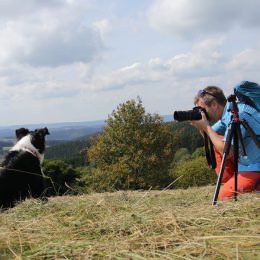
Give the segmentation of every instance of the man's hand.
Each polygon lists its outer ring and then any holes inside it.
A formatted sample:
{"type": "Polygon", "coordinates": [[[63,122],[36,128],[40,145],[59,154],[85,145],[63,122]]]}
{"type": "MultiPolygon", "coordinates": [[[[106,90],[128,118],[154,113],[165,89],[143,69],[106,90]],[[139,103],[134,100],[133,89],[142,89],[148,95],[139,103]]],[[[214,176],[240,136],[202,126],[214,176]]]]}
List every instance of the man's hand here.
{"type": "Polygon", "coordinates": [[[202,118],[203,119],[199,120],[190,121],[192,126],[196,127],[196,128],[202,132],[206,132],[207,134],[207,127],[210,125],[208,121],[204,112],[201,112],[202,118]]]}
{"type": "MultiPolygon", "coordinates": [[[[203,137],[203,132],[204,134],[205,132],[212,142],[215,148],[222,154],[223,154],[224,146],[225,144],[223,140],[223,137],[217,134],[211,127],[208,121],[204,112],[201,112],[202,118],[201,120],[194,121],[190,121],[193,126],[197,128],[201,133],[203,137]]],[[[233,156],[232,150],[231,148],[229,155],[229,157],[233,156]]]]}

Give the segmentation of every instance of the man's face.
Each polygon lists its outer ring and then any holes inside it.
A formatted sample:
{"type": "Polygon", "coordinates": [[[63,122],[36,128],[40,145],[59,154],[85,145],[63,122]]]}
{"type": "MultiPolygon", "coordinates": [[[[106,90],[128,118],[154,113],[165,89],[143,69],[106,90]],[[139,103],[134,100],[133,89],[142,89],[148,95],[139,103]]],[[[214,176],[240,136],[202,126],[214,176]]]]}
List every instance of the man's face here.
{"type": "Polygon", "coordinates": [[[201,98],[199,98],[197,104],[196,102],[196,106],[201,106],[199,107],[205,108],[206,112],[207,112],[208,120],[209,122],[214,123],[218,121],[221,117],[223,110],[221,109],[220,108],[218,104],[214,101],[209,105],[205,104],[204,100],[201,98]]]}

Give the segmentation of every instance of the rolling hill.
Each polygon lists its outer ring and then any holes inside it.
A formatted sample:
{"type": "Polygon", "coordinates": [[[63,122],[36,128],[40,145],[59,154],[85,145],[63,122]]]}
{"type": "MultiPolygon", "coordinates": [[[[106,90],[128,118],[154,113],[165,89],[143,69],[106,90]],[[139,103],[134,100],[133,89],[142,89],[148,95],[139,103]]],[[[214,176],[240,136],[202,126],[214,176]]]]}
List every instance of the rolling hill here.
{"type": "Polygon", "coordinates": [[[26,124],[22,125],[4,126],[0,127],[0,139],[8,139],[15,140],[15,130],[22,127],[28,128],[29,130],[33,130],[37,128],[48,127],[50,135],[46,137],[46,141],[61,140],[66,141],[76,139],[91,134],[101,131],[104,125],[104,121],[88,121],[86,122],[68,122],[48,124],[44,123],[38,124],[26,124]]]}

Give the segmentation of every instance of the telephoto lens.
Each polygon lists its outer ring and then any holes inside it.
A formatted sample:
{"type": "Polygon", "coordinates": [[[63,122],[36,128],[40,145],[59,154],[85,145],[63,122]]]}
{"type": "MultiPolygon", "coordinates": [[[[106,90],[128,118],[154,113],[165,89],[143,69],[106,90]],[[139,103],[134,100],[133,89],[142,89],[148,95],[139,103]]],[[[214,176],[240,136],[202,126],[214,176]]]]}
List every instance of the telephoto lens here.
{"type": "Polygon", "coordinates": [[[195,107],[191,110],[183,111],[175,111],[174,114],[174,120],[179,121],[177,122],[188,121],[198,120],[202,119],[201,112],[203,111],[206,115],[206,112],[204,108],[200,107],[195,107]]]}

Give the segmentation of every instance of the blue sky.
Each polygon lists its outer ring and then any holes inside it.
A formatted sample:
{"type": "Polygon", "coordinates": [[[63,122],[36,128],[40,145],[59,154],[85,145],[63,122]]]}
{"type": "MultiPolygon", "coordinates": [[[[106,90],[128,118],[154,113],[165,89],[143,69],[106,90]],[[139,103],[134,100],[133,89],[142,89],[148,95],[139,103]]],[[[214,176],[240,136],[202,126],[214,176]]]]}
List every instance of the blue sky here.
{"type": "Polygon", "coordinates": [[[147,111],[151,113],[172,114],[174,110],[187,110],[193,106],[193,97],[198,90],[208,85],[219,85],[227,95],[231,94],[233,86],[242,80],[250,80],[260,83],[259,67],[260,63],[260,17],[258,13],[260,9],[260,2],[256,0],[221,0],[217,1],[199,0],[49,0],[42,1],[27,0],[0,0],[0,125],[12,125],[16,124],[88,121],[104,119],[121,103],[140,96],[147,111]]]}

